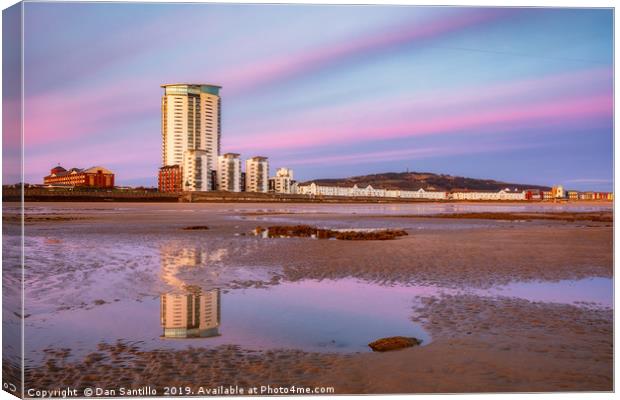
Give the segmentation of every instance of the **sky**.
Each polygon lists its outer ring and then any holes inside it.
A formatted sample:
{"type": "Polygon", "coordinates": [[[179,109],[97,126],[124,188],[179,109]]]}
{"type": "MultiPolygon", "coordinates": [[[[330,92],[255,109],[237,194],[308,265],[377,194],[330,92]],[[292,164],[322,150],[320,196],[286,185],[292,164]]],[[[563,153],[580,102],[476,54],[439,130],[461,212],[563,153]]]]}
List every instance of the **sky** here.
{"type": "Polygon", "coordinates": [[[241,153],[243,158],[259,155],[269,156],[272,173],[279,167],[292,167],[298,180],[344,177],[380,172],[420,171],[543,185],[561,184],[576,190],[613,190],[613,15],[611,9],[418,7],[408,6],[325,6],[299,5],[26,3],[24,21],[24,130],[25,182],[39,183],[57,162],[68,168],[102,165],[115,171],[117,184],[154,186],[161,161],[160,103],[163,83],[184,82],[210,83],[222,86],[222,150],[241,153]]]}

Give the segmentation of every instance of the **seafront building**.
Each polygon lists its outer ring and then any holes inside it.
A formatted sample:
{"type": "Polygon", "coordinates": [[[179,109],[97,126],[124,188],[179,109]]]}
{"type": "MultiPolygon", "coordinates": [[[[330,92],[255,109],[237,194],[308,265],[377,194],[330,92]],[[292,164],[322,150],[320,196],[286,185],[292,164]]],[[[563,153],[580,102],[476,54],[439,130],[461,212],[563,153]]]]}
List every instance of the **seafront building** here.
{"type": "MultiPolygon", "coordinates": [[[[220,150],[221,130],[221,100],[219,94],[221,87],[216,85],[204,84],[177,83],[160,85],[164,90],[161,104],[162,122],[162,168],[178,166],[181,174],[181,187],[183,191],[205,191],[214,190],[216,183],[214,179],[220,150]]],[[[166,170],[160,170],[160,174],[167,174],[166,170]]],[[[162,188],[176,187],[173,185],[162,188]]]]}
{"type": "Polygon", "coordinates": [[[217,189],[222,191],[237,192],[241,191],[242,176],[240,154],[236,153],[227,153],[218,157],[217,182],[217,189]]]}
{"type": "Polygon", "coordinates": [[[496,191],[490,190],[454,190],[450,192],[420,189],[416,190],[376,189],[369,185],[365,187],[359,187],[355,184],[353,187],[329,186],[320,185],[313,183],[298,186],[295,193],[310,196],[368,197],[411,199],[443,200],[478,201],[525,201],[544,200],[548,201],[567,200],[613,200],[613,193],[607,192],[589,192],[565,191],[562,186],[554,186],[551,191],[541,191],[537,189],[520,190],[507,188],[496,191]]]}
{"type": "Polygon", "coordinates": [[[614,197],[613,193],[611,192],[583,192],[579,193],[579,200],[602,200],[613,201],[614,197]]]}
{"type": "Polygon", "coordinates": [[[270,191],[274,191],[275,193],[290,194],[294,193],[294,187],[293,170],[288,168],[279,168],[276,172],[276,176],[270,179],[270,191]]]}
{"type": "Polygon", "coordinates": [[[268,192],[269,186],[269,163],[267,157],[260,156],[256,156],[246,160],[245,183],[245,191],[250,192],[268,192]]]}
{"type": "Polygon", "coordinates": [[[562,199],[560,198],[565,198],[566,194],[563,187],[564,186],[558,185],[552,187],[551,196],[553,198],[562,199]]]}
{"type": "Polygon", "coordinates": [[[170,166],[165,166],[160,168],[158,179],[158,190],[161,192],[177,193],[182,191],[182,180],[181,167],[178,165],[172,165],[170,166]]]}
{"type": "Polygon", "coordinates": [[[297,189],[298,193],[303,195],[320,196],[353,196],[351,188],[334,186],[326,186],[318,185],[314,182],[308,185],[299,185],[297,189]]]}
{"type": "Polygon", "coordinates": [[[443,200],[447,199],[449,194],[445,191],[426,190],[421,188],[416,191],[400,190],[391,190],[385,191],[393,197],[420,199],[443,200]]]}
{"type": "Polygon", "coordinates": [[[106,168],[101,166],[96,166],[84,169],[76,168],[72,168],[68,170],[59,165],[50,170],[50,174],[44,177],[44,185],[55,186],[81,187],[106,188],[113,188],[115,176],[113,172],[106,168]]]}
{"type": "Polygon", "coordinates": [[[330,196],[353,197],[374,197],[397,198],[422,199],[444,200],[448,198],[448,193],[444,191],[432,191],[421,189],[412,191],[393,189],[376,189],[369,185],[365,187],[359,187],[355,185],[352,187],[330,186],[319,185],[313,182],[307,185],[301,185],[297,186],[297,193],[300,194],[315,196],[330,196]]]}
{"type": "MultiPolygon", "coordinates": [[[[521,190],[512,190],[508,188],[494,191],[492,190],[465,190],[441,191],[420,189],[416,190],[382,189],[373,188],[371,185],[364,187],[359,187],[355,184],[353,187],[331,186],[319,185],[313,182],[309,184],[301,185],[297,187],[296,193],[311,196],[367,197],[397,198],[404,199],[447,200],[476,201],[514,201],[537,200],[556,200],[566,197],[552,197],[555,196],[565,196],[566,193],[561,186],[556,187],[555,191],[521,190]]],[[[599,199],[612,199],[612,195],[589,193],[586,198],[599,199]]]]}
{"type": "Polygon", "coordinates": [[[480,200],[484,201],[509,200],[526,200],[526,191],[512,191],[508,189],[504,189],[497,191],[455,191],[450,194],[450,199],[455,200],[480,200]]]}

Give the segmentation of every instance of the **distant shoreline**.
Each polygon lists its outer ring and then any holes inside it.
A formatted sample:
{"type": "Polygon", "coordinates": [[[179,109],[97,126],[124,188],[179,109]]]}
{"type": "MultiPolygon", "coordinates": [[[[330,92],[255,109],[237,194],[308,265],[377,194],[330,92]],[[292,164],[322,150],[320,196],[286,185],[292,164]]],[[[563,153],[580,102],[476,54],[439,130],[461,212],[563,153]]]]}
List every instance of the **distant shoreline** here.
{"type": "MultiPolygon", "coordinates": [[[[420,204],[424,203],[451,204],[559,204],[567,203],[574,204],[606,204],[614,202],[607,200],[558,200],[554,201],[526,200],[522,201],[506,200],[446,200],[358,197],[320,196],[310,197],[303,195],[266,193],[232,192],[201,192],[165,193],[135,190],[131,191],[98,191],[94,192],[86,191],[53,191],[35,188],[26,188],[24,195],[24,201],[29,202],[116,202],[173,203],[177,202],[188,203],[315,203],[338,204],[420,204]]],[[[18,202],[22,200],[20,189],[8,189],[4,188],[2,196],[3,202],[18,202]]]]}

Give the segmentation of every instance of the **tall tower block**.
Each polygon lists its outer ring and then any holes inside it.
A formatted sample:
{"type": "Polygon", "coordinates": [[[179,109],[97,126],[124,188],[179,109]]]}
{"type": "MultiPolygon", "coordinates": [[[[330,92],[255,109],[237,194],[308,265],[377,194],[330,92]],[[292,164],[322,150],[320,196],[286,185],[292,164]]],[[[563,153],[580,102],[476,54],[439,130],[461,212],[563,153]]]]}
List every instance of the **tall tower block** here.
{"type": "Polygon", "coordinates": [[[181,186],[183,191],[207,191],[213,189],[212,172],[217,170],[217,163],[220,150],[221,134],[221,99],[219,93],[221,87],[216,85],[202,84],[176,83],[160,85],[164,90],[161,107],[162,111],[162,167],[179,166],[181,170],[180,174],[182,178],[181,186]]]}

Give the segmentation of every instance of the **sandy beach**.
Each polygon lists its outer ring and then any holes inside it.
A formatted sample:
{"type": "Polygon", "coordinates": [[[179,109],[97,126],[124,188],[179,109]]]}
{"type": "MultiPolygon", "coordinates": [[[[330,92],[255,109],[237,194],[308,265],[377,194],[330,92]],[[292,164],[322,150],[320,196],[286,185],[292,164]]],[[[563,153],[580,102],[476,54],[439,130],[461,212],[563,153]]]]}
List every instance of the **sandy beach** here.
{"type": "MultiPolygon", "coordinates": [[[[371,205],[132,204],[30,203],[26,205],[26,346],[33,352],[27,353],[26,386],[36,388],[67,387],[152,387],[162,396],[167,386],[214,387],[221,385],[333,387],[335,393],[447,393],[528,391],[612,391],[612,336],[611,281],[613,270],[613,217],[610,203],[542,205],[531,204],[371,205]],[[200,288],[203,294],[216,289],[221,297],[221,323],[218,337],[194,339],[160,339],[159,302],[164,294],[190,287],[200,288]],[[258,227],[297,224],[340,230],[403,229],[408,235],[388,240],[318,240],[310,238],[263,238],[252,233],[258,227]],[[364,348],[366,337],[346,330],[359,321],[337,322],[357,313],[363,325],[383,325],[399,332],[410,328],[426,338],[422,346],[376,354],[364,348]],[[296,317],[306,312],[309,326],[317,325],[317,337],[327,340],[324,349],[301,331],[286,332],[287,311],[296,317]],[[262,307],[248,317],[267,322],[249,333],[239,321],[252,301],[262,307]],[[88,328],[84,321],[120,320],[122,327],[88,328]],[[280,311],[278,298],[296,300],[300,306],[280,311]],[[330,320],[321,315],[334,308],[341,312],[330,320]],[[372,297],[366,306],[360,290],[372,297]],[[278,332],[267,329],[269,324],[283,327],[278,332]],[[182,229],[202,225],[208,229],[182,229]],[[480,213],[476,219],[467,214],[480,213]]],[[[5,227],[16,223],[14,218],[5,215],[5,227]]],[[[382,332],[368,331],[369,337],[382,332]]]]}

